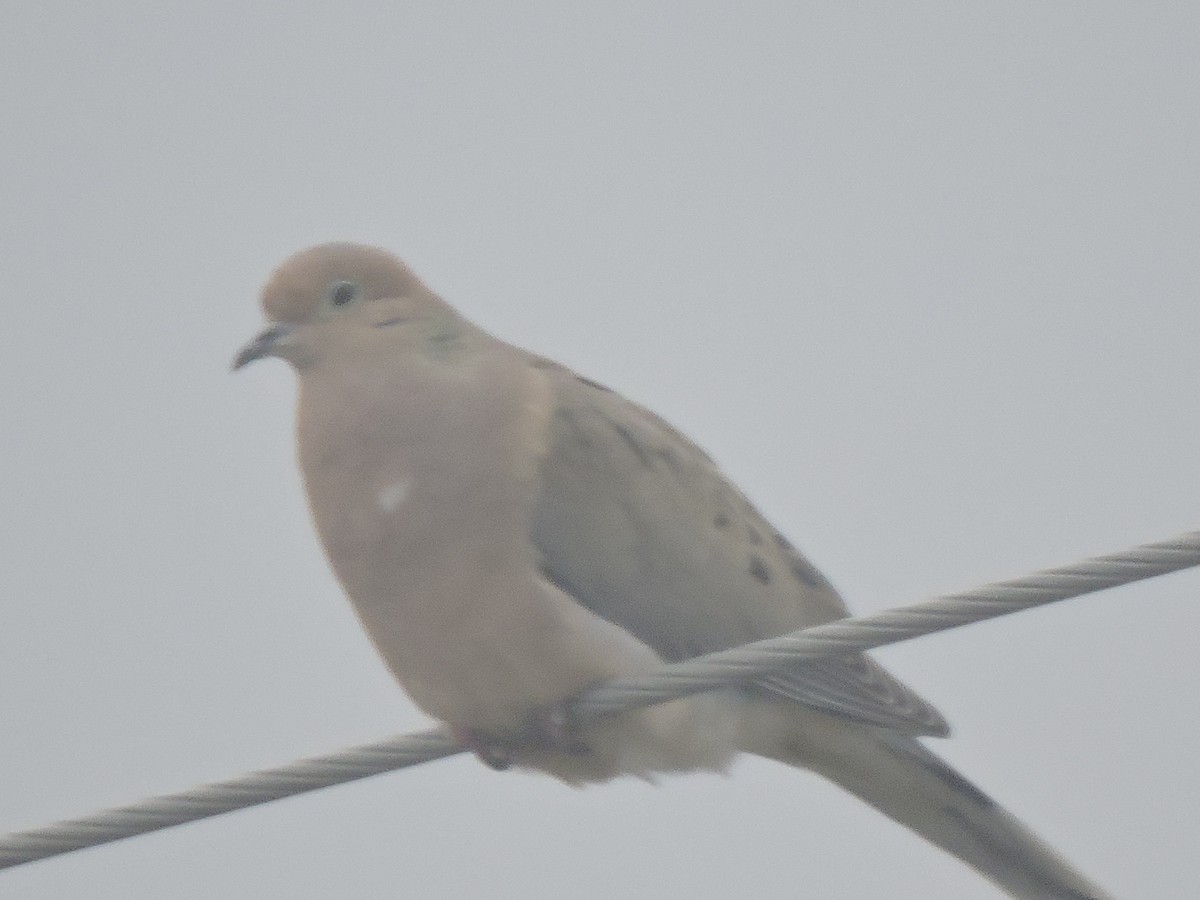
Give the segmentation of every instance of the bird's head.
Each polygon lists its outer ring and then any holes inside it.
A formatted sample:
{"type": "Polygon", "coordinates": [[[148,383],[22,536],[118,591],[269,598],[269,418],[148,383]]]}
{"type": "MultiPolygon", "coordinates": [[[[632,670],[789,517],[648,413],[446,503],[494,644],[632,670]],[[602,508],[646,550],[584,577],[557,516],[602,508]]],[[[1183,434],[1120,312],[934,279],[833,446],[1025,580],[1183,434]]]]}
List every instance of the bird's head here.
{"type": "Polygon", "coordinates": [[[471,326],[434,293],[400,260],[381,248],[345,243],[327,243],[300,251],[280,264],[262,290],[261,305],[270,324],[236,354],[232,367],[237,370],[255,360],[271,356],[283,358],[300,371],[324,359],[348,353],[358,356],[424,351],[436,355],[452,346],[471,326]]]}

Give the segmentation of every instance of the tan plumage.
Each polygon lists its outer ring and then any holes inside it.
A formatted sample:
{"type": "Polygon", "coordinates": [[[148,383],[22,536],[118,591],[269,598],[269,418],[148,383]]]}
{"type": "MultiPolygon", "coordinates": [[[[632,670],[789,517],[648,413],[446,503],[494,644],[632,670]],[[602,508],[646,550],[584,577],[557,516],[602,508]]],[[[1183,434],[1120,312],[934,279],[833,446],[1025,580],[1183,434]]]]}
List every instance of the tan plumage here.
{"type": "Polygon", "coordinates": [[[313,518],[331,564],[380,655],[419,707],[463,734],[510,747],[518,765],[540,768],[571,782],[724,767],[737,751],[753,752],[818,771],[961,858],[1019,898],[1106,897],[914,737],[945,734],[945,723],[933,708],[863,655],[810,664],[752,686],[649,708],[586,728],[568,746],[528,740],[530,718],[597,681],[644,672],[656,665],[841,617],[846,609],[829,582],[773,529],[699,449],[650,412],[560,366],[495,339],[460,316],[385,250],[331,243],[300,252],[280,266],[263,291],[262,305],[272,325],[238,355],[237,366],[266,355],[285,357],[299,373],[297,445],[313,518]]]}

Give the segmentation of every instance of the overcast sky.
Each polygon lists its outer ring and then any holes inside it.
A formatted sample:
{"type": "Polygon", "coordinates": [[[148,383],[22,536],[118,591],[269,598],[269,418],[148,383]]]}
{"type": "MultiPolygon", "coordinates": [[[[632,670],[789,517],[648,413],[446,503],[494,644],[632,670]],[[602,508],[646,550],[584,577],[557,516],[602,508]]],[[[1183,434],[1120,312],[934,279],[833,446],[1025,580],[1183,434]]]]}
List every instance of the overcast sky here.
{"type": "MultiPolygon", "coordinates": [[[[279,362],[229,375],[232,352],[260,326],[257,288],[284,255],[318,240],[353,239],[393,248],[461,311],[507,339],[562,360],[654,408],[694,437],[844,592],[853,610],[867,612],[1200,527],[1200,4],[1180,3],[502,3],[181,4],[9,2],[0,34],[0,260],[4,290],[0,402],[0,832],[21,828],[426,726],[375,657],[319,554],[292,457],[293,375],[279,362]]],[[[969,870],[814,776],[747,758],[731,774],[574,790],[537,776],[494,773],[463,757],[0,873],[0,894],[27,900],[388,897],[593,898],[996,898],[997,892],[969,870]]],[[[1200,880],[1199,574],[1192,571],[888,649],[878,655],[946,714],[956,731],[935,748],[1121,898],[1185,898],[1200,880]]]]}

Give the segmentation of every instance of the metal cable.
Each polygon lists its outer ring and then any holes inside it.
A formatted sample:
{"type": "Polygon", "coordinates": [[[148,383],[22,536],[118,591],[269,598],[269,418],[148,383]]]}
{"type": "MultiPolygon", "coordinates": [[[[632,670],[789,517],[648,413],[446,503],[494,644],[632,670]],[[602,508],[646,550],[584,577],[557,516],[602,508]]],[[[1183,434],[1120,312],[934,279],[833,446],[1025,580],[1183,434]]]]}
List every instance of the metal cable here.
{"type": "MultiPolygon", "coordinates": [[[[772,674],[805,659],[841,655],[890,644],[1068,598],[1200,565],[1200,530],[1115,553],[860,618],[845,619],[662,667],[658,672],[633,679],[620,679],[588,691],[570,704],[571,715],[580,722],[772,674]]],[[[440,731],[432,730],[392,738],[199,787],[0,837],[0,868],[6,868],[453,755],[462,750],[440,731]]]]}

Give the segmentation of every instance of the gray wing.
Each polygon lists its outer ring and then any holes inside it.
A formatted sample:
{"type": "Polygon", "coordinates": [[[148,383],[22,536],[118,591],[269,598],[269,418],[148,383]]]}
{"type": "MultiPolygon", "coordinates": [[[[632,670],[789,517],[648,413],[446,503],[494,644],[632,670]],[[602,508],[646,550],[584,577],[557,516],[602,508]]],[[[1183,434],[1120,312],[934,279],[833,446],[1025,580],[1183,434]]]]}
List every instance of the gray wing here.
{"type": "MultiPolygon", "coordinates": [[[[652,413],[546,359],[530,358],[549,377],[556,399],[548,445],[539,470],[539,495],[531,533],[546,577],[593,612],[631,632],[671,662],[845,617],[847,609],[830,582],[762,517],[701,450],[652,413]]],[[[844,717],[913,734],[944,735],[948,726],[933,707],[867,657],[859,655],[809,662],[761,681],[758,688],[844,717]]]]}

